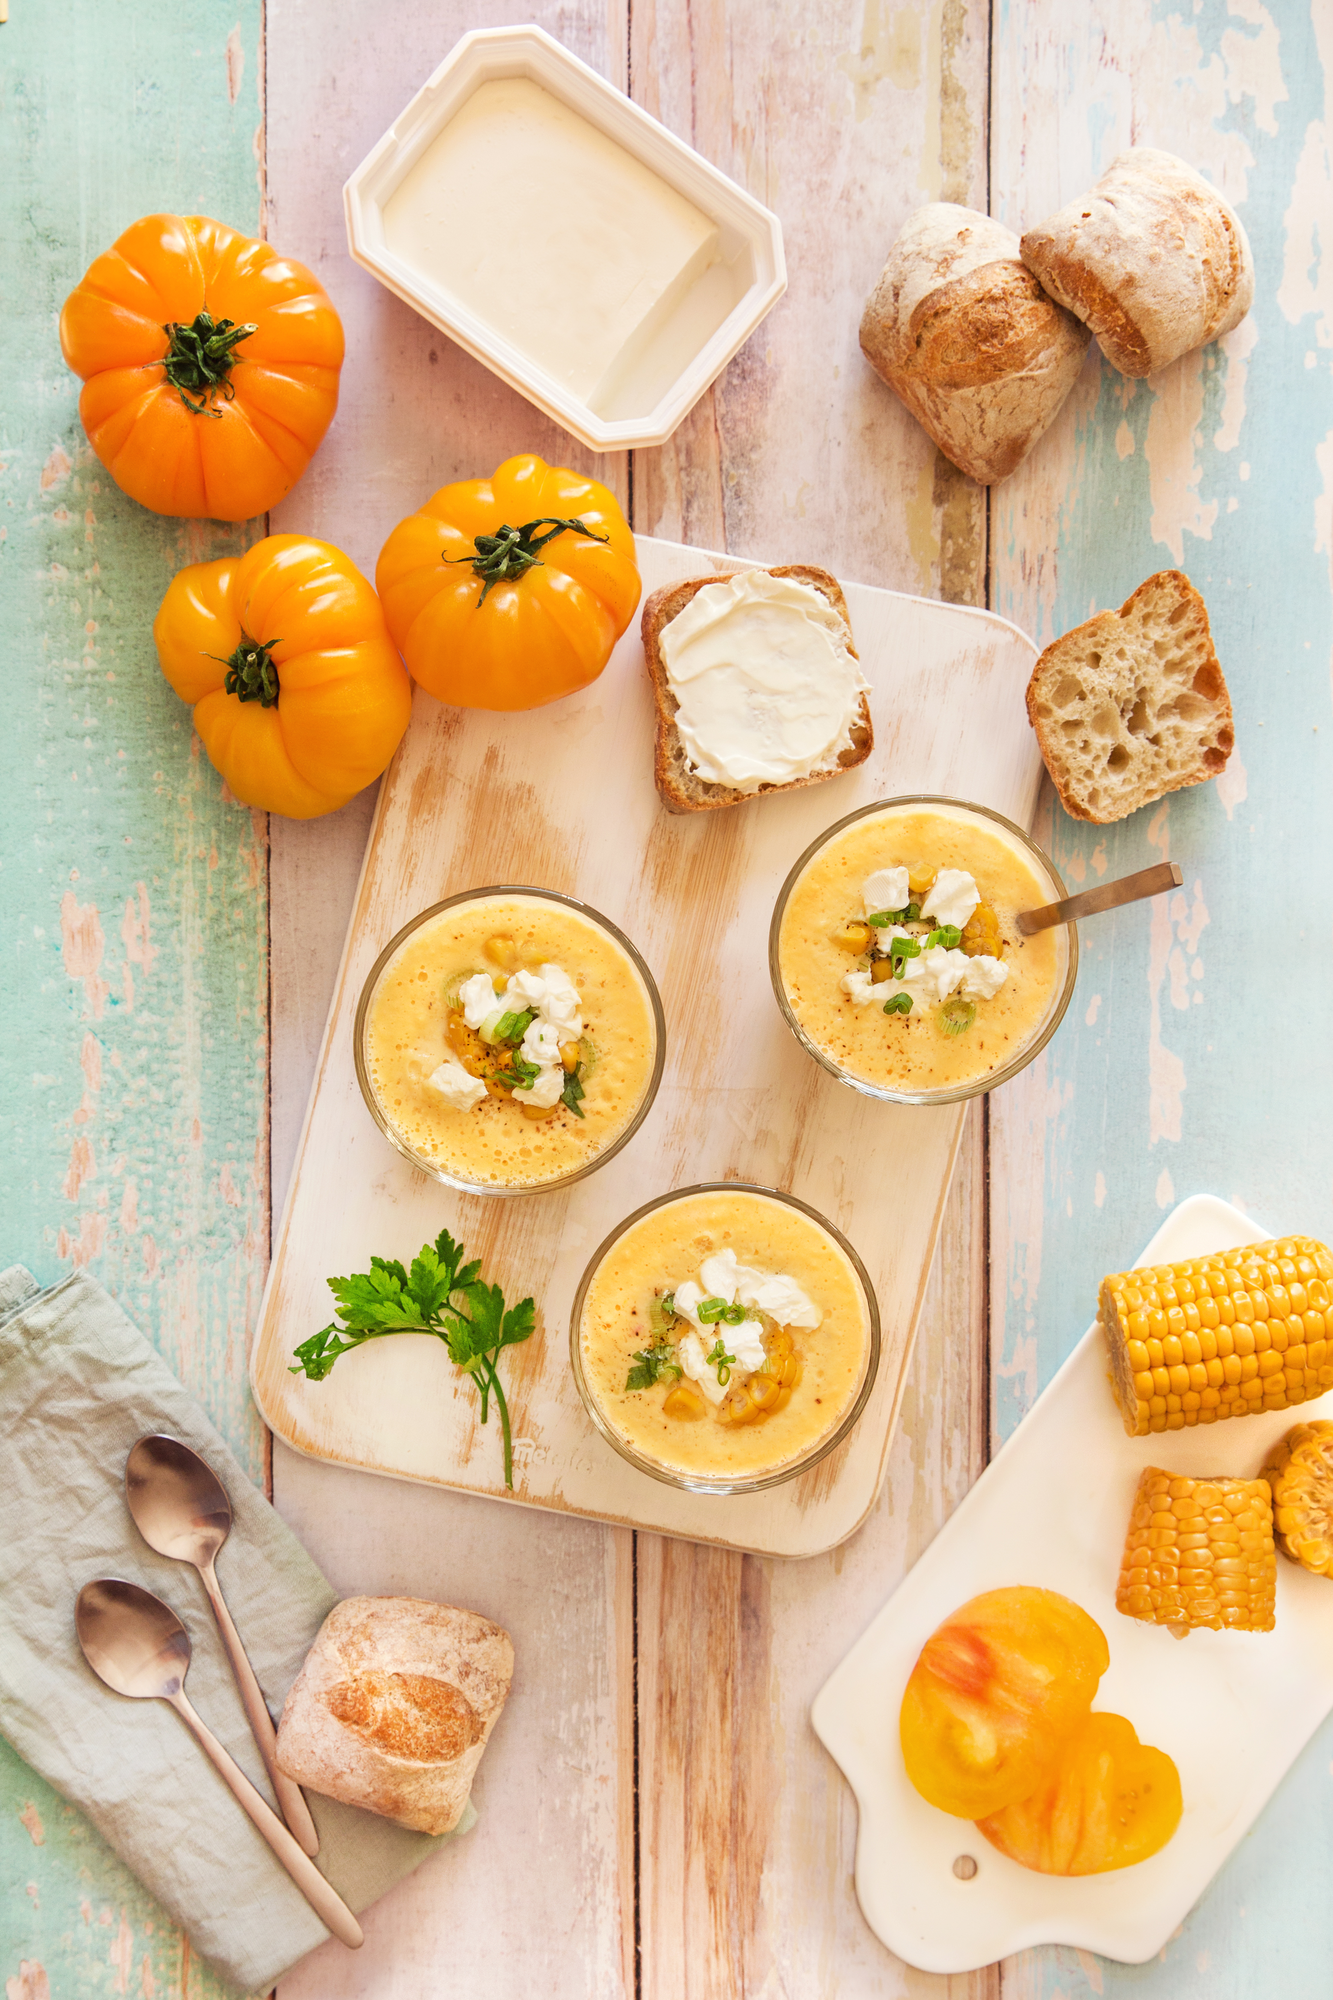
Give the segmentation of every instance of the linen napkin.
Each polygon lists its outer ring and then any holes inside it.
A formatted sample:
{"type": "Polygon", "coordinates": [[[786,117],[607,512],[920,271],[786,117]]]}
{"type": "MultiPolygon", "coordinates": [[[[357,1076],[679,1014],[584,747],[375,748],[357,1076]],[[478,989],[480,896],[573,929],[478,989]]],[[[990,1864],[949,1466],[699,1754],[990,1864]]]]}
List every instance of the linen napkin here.
{"type": "MultiPolygon", "coordinates": [[[[129,1516],[123,1489],[125,1459],[136,1438],[151,1432],[172,1434],[197,1450],[223,1482],[233,1507],[233,1529],[216,1562],[216,1575],[275,1717],[336,1594],[267,1501],[254,1489],[218,1432],[111,1297],[83,1273],[40,1291],[28,1271],[16,1266],[0,1274],[0,1728],[23,1757],[84,1813],[208,1959],[243,1992],[262,1991],[329,1935],[175,1714],[162,1701],[125,1699],[103,1686],[84,1660],[73,1623],[76,1597],[84,1582],[104,1575],[138,1582],[164,1599],[184,1622],[194,1648],[185,1692],[269,1803],[272,1796],[198,1573],[149,1550],[129,1516]]],[[[361,1911],[455,1834],[433,1838],[310,1793],[309,1804],[322,1842],[317,1864],[352,1908],[361,1911]]],[[[469,1804],[457,1834],[476,1821],[469,1804]]]]}

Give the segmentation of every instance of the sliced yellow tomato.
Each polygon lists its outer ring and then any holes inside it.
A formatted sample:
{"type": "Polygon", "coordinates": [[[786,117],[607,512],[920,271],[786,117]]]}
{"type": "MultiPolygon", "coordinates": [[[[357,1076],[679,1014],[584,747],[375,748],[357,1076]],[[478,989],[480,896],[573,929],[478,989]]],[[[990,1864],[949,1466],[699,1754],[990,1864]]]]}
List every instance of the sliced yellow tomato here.
{"type": "Polygon", "coordinates": [[[1075,1603],[1058,1593],[1028,1585],[989,1591],[960,1607],[926,1642],[907,1685],[900,1715],[900,1737],[908,1774],[917,1790],[933,1805],[963,1818],[980,1819],[1030,1794],[1054,1762],[1064,1739],[1086,1715],[1110,1659],[1105,1637],[1097,1623],[1075,1603]]]}
{"type": "Polygon", "coordinates": [[[1064,1743],[1055,1765],[1030,1796],[978,1821],[979,1829],[996,1848],[1029,1869],[1056,1875],[1088,1875],[1132,1866],[1156,1853],[1172,1838],[1182,1815],[1182,1794],[1176,1765],[1165,1752],[1141,1743],[1131,1723],[1117,1714],[1090,1713],[1064,1743]]]}

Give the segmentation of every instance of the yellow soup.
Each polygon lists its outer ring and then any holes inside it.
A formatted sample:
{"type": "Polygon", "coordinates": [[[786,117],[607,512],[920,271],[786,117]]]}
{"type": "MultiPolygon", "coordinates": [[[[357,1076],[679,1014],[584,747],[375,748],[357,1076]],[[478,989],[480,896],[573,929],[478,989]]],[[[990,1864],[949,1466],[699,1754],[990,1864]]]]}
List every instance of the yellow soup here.
{"type": "Polygon", "coordinates": [[[654,1011],[644,979],[622,946],[594,920],[562,904],[518,895],[457,903],[419,925],[380,975],[368,1010],[363,1039],[365,1070],[384,1119],[411,1153],[453,1178],[481,1186],[536,1187],[572,1176],[615,1143],[638,1113],[652,1078],[658,1048],[654,1011]],[[460,980],[484,970],[503,987],[506,971],[558,964],[577,987],[583,1023],[580,1116],[562,1104],[545,1120],[530,1119],[509,1095],[487,1095],[472,1109],[447,1105],[427,1080],[452,1054],[449,1025],[460,1021],[452,1003],[460,980]]]}
{"type": "Polygon", "coordinates": [[[590,1279],[576,1336],[588,1391],[610,1427],[632,1450],[677,1476],[744,1481],[806,1458],[843,1421],[864,1379],[870,1352],[870,1320],[862,1285],[844,1250],[825,1228],[797,1208],[748,1190],[721,1189],[682,1196],[651,1209],[615,1241],[590,1279]],[[630,1391],[626,1383],[637,1353],[654,1346],[653,1300],[699,1274],[701,1260],[728,1248],[741,1264],[792,1278],[823,1315],[817,1328],[792,1327],[785,1337],[766,1319],[765,1343],[795,1355],[794,1384],[759,1416],[738,1424],[695,1395],[695,1414],[670,1414],[671,1383],[630,1391]]]}
{"type": "Polygon", "coordinates": [[[878,1087],[916,1094],[968,1087],[1010,1064],[1034,1040],[1060,994],[1068,964],[1068,944],[1063,926],[1025,937],[1017,931],[1016,913],[1049,903],[1057,893],[1003,829],[968,813],[943,807],[897,807],[854,821],[816,853],[789,893],[779,932],[779,970],[789,1006],[809,1038],[840,1071],[878,1087]],[[863,916],[862,884],[876,871],[900,866],[921,874],[948,867],[970,873],[998,925],[999,945],[986,948],[1008,968],[1006,981],[992,997],[976,1001],[973,1023],[957,1036],[946,1033],[936,1005],[886,1016],[880,1004],[857,1004],[841,987],[848,969],[870,961],[849,954],[838,941],[847,924],[863,916]]]}

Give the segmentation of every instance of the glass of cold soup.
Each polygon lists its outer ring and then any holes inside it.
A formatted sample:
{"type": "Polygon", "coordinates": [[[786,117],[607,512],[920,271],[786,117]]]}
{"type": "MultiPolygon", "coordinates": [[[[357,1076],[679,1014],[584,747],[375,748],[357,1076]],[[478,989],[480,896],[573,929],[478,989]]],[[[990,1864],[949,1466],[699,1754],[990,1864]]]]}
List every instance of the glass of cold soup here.
{"type": "Polygon", "coordinates": [[[790,1480],[825,1457],[846,1437],[869,1399],[880,1357],[878,1306],[864,1265],[846,1239],[815,1211],[788,1194],[735,1182],[706,1184],[662,1196],[627,1217],[595,1252],[575,1297],[571,1327],[571,1360],[579,1392],[597,1429],[619,1454],[645,1473],[686,1490],[717,1494],[750,1492],[790,1480]]]}
{"type": "Polygon", "coordinates": [[[572,899],[545,889],[506,886],[471,890],[430,907],[399,932],[383,950],[363,988],[353,1033],[357,1076],[370,1113],[389,1141],[418,1167],[447,1186],[478,1194],[515,1195],[565,1186],[601,1165],[625,1144],[645,1118],[658,1088],[665,1057],[665,1022],[655,982],[639,952],[609,920],[572,899]]]}
{"type": "Polygon", "coordinates": [[[819,837],[795,863],[778,897],[770,932],[770,973],[779,1006],[797,1039],[835,1078],[868,1095],[902,1103],[941,1104],[988,1092],[1027,1066],[1054,1033],[1072,996],[1078,960],[1077,927],[1071,923],[1025,936],[1017,930],[1017,913],[1063,899],[1067,892],[1052,862],[1021,828],[985,807],[923,794],[880,802],[853,812],[819,837]]]}

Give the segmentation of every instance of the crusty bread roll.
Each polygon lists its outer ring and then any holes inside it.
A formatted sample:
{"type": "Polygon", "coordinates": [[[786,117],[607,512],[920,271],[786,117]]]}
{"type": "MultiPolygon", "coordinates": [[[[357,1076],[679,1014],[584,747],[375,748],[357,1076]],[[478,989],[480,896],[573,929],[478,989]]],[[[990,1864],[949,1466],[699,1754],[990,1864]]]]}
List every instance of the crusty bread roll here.
{"type": "Polygon", "coordinates": [[[959,468],[982,484],[993,484],[1011,474],[1055,418],[1078,376],[1090,339],[1084,326],[1046,295],[1020,261],[1018,236],[995,220],[958,204],[932,203],[911,215],[890,251],[884,270],[862,316],[859,341],[868,359],[944,453],[959,468]]]}
{"type": "MultiPolygon", "coordinates": [[[[851,730],[851,746],[840,754],[836,768],[778,784],[764,784],[750,792],[703,779],[691,769],[675,717],[678,704],[670,686],[660,638],[664,627],[682,612],[699,590],[726,579],[716,573],[660,588],[645,600],[641,617],[641,636],[656,709],[654,776],[659,794],[669,813],[680,814],[736,805],[750,799],[819,783],[867,760],[873,747],[873,730],[866,695],[861,696],[859,715],[851,730]]],[[[817,590],[836,610],[846,627],[846,649],[857,658],[846,600],[840,585],[830,572],[814,565],[780,565],[769,570],[774,577],[786,577],[817,590]]],[[[738,564],[735,573],[750,566],[738,564]]]]}
{"type": "Polygon", "coordinates": [[[1051,643],[1038,658],[1027,691],[1028,713],[1046,765],[1068,814],[1084,820],[1109,824],[1169,792],[1204,782],[1224,769],[1234,744],[1233,717],[1228,689],[1214,650],[1205,602],[1184,573],[1168,570],[1149,577],[1116,612],[1102,612],[1051,643]]]}
{"type": "Polygon", "coordinates": [[[1140,146],[1120,154],[1089,192],[1022,236],[1022,260],[1051,295],[1090,327],[1113,366],[1128,377],[1145,377],[1234,328],[1250,309],[1254,291],[1254,269],[1249,243],[1238,217],[1213,186],[1173,153],[1140,146]]]}
{"type": "Polygon", "coordinates": [[[339,1603],[325,1621],[286,1700],[278,1732],[277,1757],[280,1768],[302,1786],[432,1835],[451,1831],[461,1817],[485,1744],[504,1704],[512,1679],[513,1649],[508,1634],[484,1617],[443,1604],[403,1597],[357,1597],[339,1603]]]}

